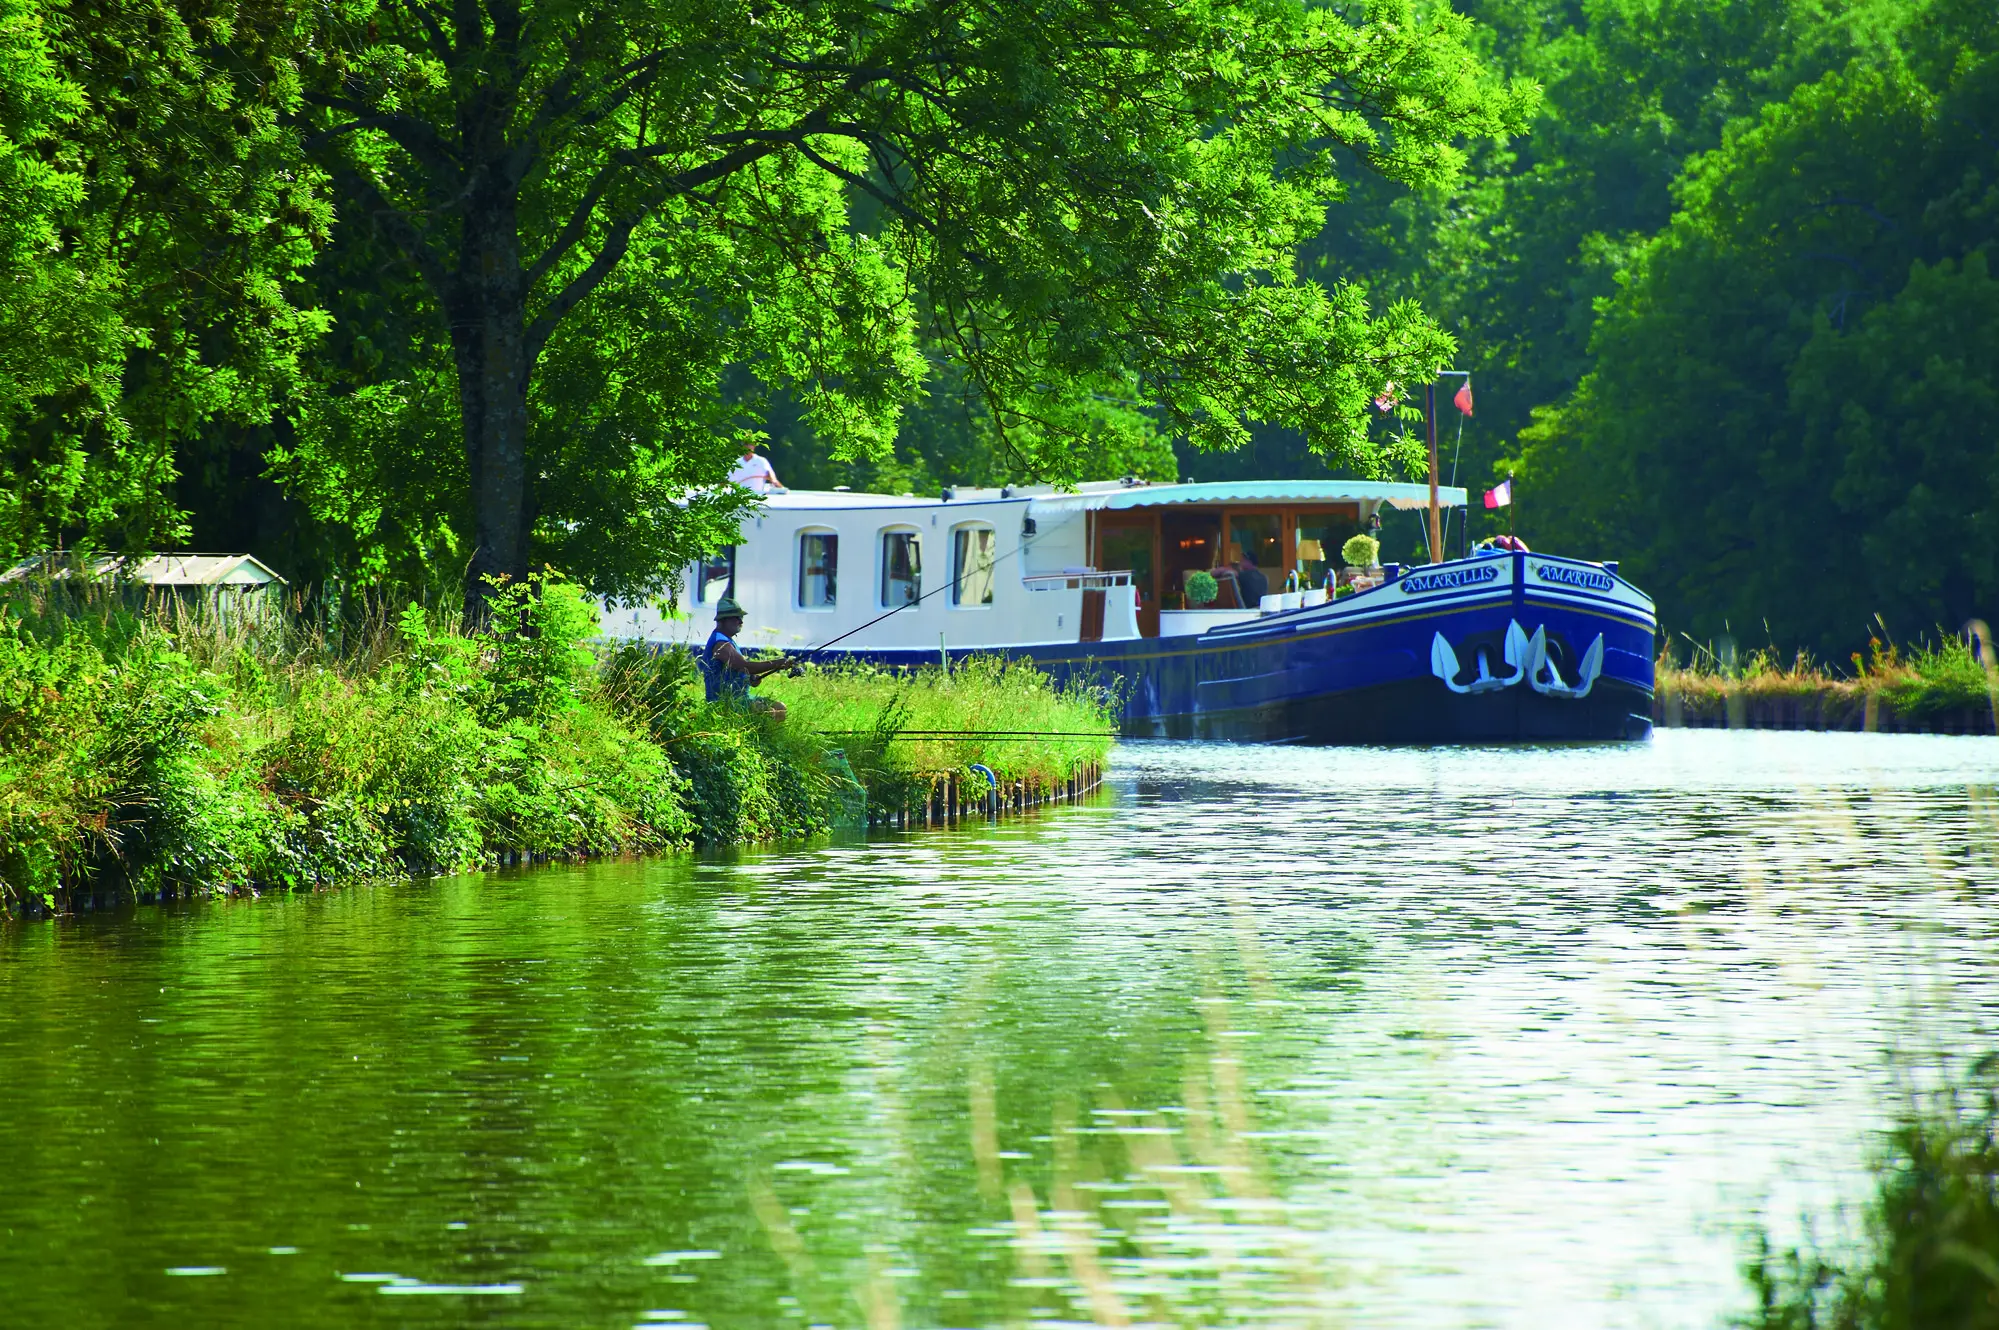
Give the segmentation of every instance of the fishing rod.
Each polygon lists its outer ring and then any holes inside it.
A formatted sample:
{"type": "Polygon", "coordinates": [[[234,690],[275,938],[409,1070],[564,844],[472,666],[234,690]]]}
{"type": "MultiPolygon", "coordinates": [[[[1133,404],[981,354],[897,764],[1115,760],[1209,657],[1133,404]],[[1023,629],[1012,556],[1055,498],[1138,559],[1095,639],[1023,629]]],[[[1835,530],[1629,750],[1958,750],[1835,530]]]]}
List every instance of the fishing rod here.
{"type": "MultiPolygon", "coordinates": [[[[858,627],[819,645],[805,650],[802,654],[809,657],[814,656],[904,610],[910,608],[947,589],[962,584],[961,575],[913,599],[895,607],[858,627]]],[[[1027,541],[1024,537],[1020,544],[1006,554],[993,560],[988,569],[995,569],[1003,562],[1024,550],[1027,541]]]]}
{"type": "MultiPolygon", "coordinates": [[[[1074,737],[1108,739],[1117,737],[1100,731],[1032,731],[1010,730],[898,730],[884,737],[889,739],[950,737],[979,738],[1020,737],[1074,737]]],[[[880,732],[873,730],[830,730],[817,733],[832,736],[874,735],[880,732]]]]}

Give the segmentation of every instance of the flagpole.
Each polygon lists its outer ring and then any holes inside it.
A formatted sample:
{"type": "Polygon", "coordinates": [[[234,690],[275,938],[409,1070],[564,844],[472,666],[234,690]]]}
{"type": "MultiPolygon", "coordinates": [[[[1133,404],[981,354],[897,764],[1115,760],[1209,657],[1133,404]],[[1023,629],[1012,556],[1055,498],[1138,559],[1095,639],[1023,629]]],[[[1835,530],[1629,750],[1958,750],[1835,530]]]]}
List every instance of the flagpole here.
{"type": "Polygon", "coordinates": [[[1508,502],[1507,506],[1509,517],[1508,537],[1510,542],[1514,535],[1514,522],[1517,505],[1517,495],[1513,487],[1514,475],[1509,470],[1508,477],[1508,502]]]}
{"type": "MultiPolygon", "coordinates": [[[[1453,402],[1468,416],[1471,410],[1468,396],[1470,371],[1440,370],[1432,378],[1426,389],[1425,410],[1428,451],[1429,507],[1429,538],[1432,564],[1442,563],[1447,557],[1442,534],[1439,483],[1439,452],[1436,417],[1436,380],[1441,377],[1459,377],[1467,380],[1459,395],[1466,400],[1453,402]]],[[[1460,448],[1463,424],[1460,420],[1460,448]]],[[[1453,481],[1455,484],[1455,461],[1453,481]]]]}
{"type": "Polygon", "coordinates": [[[1428,526],[1429,546],[1432,564],[1442,563],[1438,444],[1436,421],[1436,381],[1434,376],[1426,386],[1425,412],[1428,441],[1428,481],[1429,485],[1428,526]]]}

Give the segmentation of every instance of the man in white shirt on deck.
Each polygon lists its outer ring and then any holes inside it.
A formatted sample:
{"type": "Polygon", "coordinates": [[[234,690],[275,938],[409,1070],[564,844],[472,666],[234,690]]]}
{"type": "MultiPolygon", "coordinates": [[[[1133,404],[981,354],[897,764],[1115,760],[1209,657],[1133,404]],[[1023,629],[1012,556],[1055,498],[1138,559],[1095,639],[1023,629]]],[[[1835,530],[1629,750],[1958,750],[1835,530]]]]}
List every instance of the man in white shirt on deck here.
{"type": "Polygon", "coordinates": [[[783,492],[784,488],[769,461],[756,452],[754,443],[746,441],[743,445],[741,460],[728,476],[731,481],[743,485],[759,495],[774,491],[783,492]]]}

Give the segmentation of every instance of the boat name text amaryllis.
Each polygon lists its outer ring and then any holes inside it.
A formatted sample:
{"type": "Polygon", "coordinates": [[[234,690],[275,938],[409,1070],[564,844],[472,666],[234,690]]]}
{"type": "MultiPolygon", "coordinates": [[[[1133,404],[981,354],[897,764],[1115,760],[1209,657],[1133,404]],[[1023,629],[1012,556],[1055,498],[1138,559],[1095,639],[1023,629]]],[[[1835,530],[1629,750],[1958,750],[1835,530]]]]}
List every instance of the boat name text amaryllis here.
{"type": "Polygon", "coordinates": [[[1406,596],[1438,590],[1444,590],[1490,582],[1499,578],[1499,567],[1495,562],[1428,573],[1406,575],[1397,582],[1406,596]]]}
{"type": "Polygon", "coordinates": [[[1601,592],[1612,591],[1616,581],[1608,574],[1599,570],[1562,565],[1537,564],[1534,571],[1541,581],[1601,592]]]}

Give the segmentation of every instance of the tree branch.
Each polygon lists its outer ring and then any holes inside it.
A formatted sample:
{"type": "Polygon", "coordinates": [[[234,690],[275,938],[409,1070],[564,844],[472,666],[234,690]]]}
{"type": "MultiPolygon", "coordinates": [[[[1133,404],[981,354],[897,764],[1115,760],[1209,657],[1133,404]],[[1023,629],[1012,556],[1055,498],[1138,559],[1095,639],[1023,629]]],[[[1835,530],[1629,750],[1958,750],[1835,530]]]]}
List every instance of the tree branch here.
{"type": "Polygon", "coordinates": [[[867,178],[839,166],[817,153],[806,143],[802,134],[792,143],[802,155],[822,169],[862,191],[924,230],[935,234],[938,228],[931,220],[918,212],[898,196],[880,188],[867,178]]]}
{"type": "Polygon", "coordinates": [[[370,129],[378,129],[388,134],[396,143],[431,171],[455,174],[462,165],[451,145],[428,124],[409,116],[383,113],[363,103],[344,98],[307,93],[306,100],[315,105],[354,116],[355,120],[319,132],[305,140],[306,151],[312,151],[348,134],[370,129]]]}
{"type": "MultiPolygon", "coordinates": [[[[633,231],[669,197],[693,192],[702,186],[727,177],[776,150],[776,143],[754,143],[666,180],[610,226],[604,245],[583,271],[569,281],[530,324],[526,336],[528,360],[531,365],[561,319],[604,280],[627,252],[633,231]]],[[[536,271],[545,273],[553,264],[546,253],[535,264],[536,271]]]]}
{"type": "Polygon", "coordinates": [[[561,230],[526,271],[522,290],[530,294],[541,280],[586,234],[590,219],[618,172],[630,165],[630,160],[621,152],[614,161],[600,168],[586,188],[583,196],[561,230]]]}
{"type": "Polygon", "coordinates": [[[333,172],[350,192],[360,198],[363,204],[413,265],[447,310],[452,306],[455,286],[451,273],[422,230],[405,210],[395,207],[371,178],[351,165],[333,172]]]}
{"type": "Polygon", "coordinates": [[[413,16],[425,31],[431,51],[439,60],[449,64],[454,60],[456,54],[439,21],[427,5],[420,0],[390,0],[413,16]]]}

